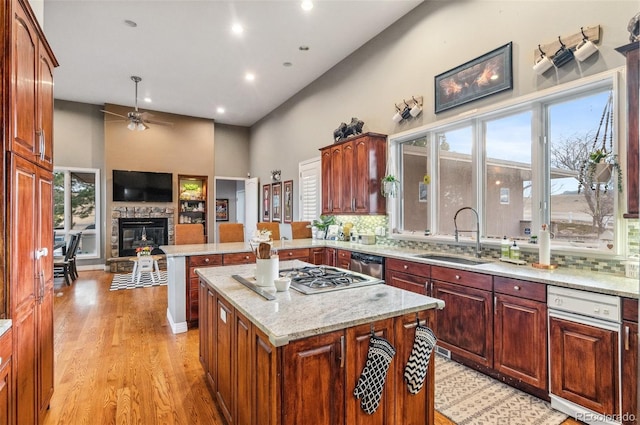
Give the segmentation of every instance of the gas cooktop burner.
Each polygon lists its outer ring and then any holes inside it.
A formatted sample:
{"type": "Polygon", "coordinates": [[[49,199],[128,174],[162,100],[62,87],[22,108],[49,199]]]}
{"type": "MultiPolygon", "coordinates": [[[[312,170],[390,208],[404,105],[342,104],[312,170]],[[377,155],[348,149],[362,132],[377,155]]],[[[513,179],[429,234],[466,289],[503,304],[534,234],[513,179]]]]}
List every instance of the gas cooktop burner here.
{"type": "Polygon", "coordinates": [[[319,266],[315,267],[310,266],[306,267],[290,269],[280,271],[280,275],[290,277],[292,280],[291,286],[300,292],[307,294],[312,294],[334,290],[346,289],[350,288],[382,283],[381,280],[359,273],[347,270],[329,266],[319,266]]]}

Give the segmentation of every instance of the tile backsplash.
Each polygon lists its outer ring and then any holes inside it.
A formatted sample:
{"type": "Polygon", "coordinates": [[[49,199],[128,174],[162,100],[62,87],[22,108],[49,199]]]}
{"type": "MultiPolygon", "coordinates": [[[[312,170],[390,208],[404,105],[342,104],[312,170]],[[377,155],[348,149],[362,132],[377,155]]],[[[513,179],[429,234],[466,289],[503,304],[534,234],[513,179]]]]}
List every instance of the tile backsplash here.
{"type": "MultiPolygon", "coordinates": [[[[552,253],[553,262],[563,267],[574,269],[589,270],[597,272],[624,275],[625,271],[624,261],[595,255],[567,254],[556,254],[552,253]]],[[[415,249],[424,249],[439,252],[443,252],[471,256],[474,252],[473,246],[463,246],[439,242],[428,242],[392,239],[384,236],[377,236],[376,244],[394,246],[415,249]]],[[[351,222],[359,233],[374,233],[376,228],[382,227],[388,232],[388,216],[345,216],[336,216],[337,222],[343,224],[351,222]]],[[[640,255],[640,224],[638,219],[624,221],[627,232],[626,256],[640,255]]],[[[482,257],[498,259],[500,255],[500,247],[482,247],[482,257]]],[[[532,251],[525,248],[521,252],[521,258],[529,263],[538,262],[537,250],[532,251]]]]}

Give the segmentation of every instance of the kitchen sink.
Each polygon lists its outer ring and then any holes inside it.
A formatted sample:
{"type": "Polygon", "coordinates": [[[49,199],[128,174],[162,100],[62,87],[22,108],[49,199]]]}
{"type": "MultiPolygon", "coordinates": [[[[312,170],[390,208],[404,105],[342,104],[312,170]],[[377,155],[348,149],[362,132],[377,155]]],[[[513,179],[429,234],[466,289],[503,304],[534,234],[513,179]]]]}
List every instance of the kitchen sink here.
{"type": "Polygon", "coordinates": [[[488,263],[485,261],[474,259],[460,257],[447,255],[435,254],[421,254],[413,256],[416,258],[421,258],[442,261],[449,262],[466,265],[478,265],[488,263]]]}

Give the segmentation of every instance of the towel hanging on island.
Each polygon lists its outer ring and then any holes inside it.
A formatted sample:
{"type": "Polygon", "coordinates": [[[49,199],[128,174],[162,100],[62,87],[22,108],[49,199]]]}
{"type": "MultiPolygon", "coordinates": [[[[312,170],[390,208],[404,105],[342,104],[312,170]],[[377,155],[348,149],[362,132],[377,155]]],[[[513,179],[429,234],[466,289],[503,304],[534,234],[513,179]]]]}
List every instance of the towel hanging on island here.
{"type": "Polygon", "coordinates": [[[382,393],[390,363],[394,356],[396,351],[389,341],[381,337],[371,335],[365,366],[357,383],[353,393],[356,399],[361,399],[361,408],[368,414],[373,414],[379,406],[382,393]]]}
{"type": "Polygon", "coordinates": [[[404,376],[408,389],[411,394],[417,394],[423,386],[425,379],[431,354],[437,342],[437,338],[431,329],[425,326],[418,324],[416,327],[414,343],[412,350],[405,368],[404,376]]]}

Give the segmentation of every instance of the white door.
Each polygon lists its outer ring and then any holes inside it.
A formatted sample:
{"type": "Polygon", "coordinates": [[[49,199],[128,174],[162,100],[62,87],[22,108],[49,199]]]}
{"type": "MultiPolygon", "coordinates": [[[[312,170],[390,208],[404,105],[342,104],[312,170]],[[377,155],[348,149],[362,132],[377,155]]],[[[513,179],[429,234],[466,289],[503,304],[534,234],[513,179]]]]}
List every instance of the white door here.
{"type": "Polygon", "coordinates": [[[257,228],[257,225],[259,213],[259,189],[258,178],[250,178],[245,180],[245,224],[245,241],[249,241],[257,228]]]}
{"type": "Polygon", "coordinates": [[[245,224],[245,190],[237,190],[236,195],[236,222],[245,224]]]}

